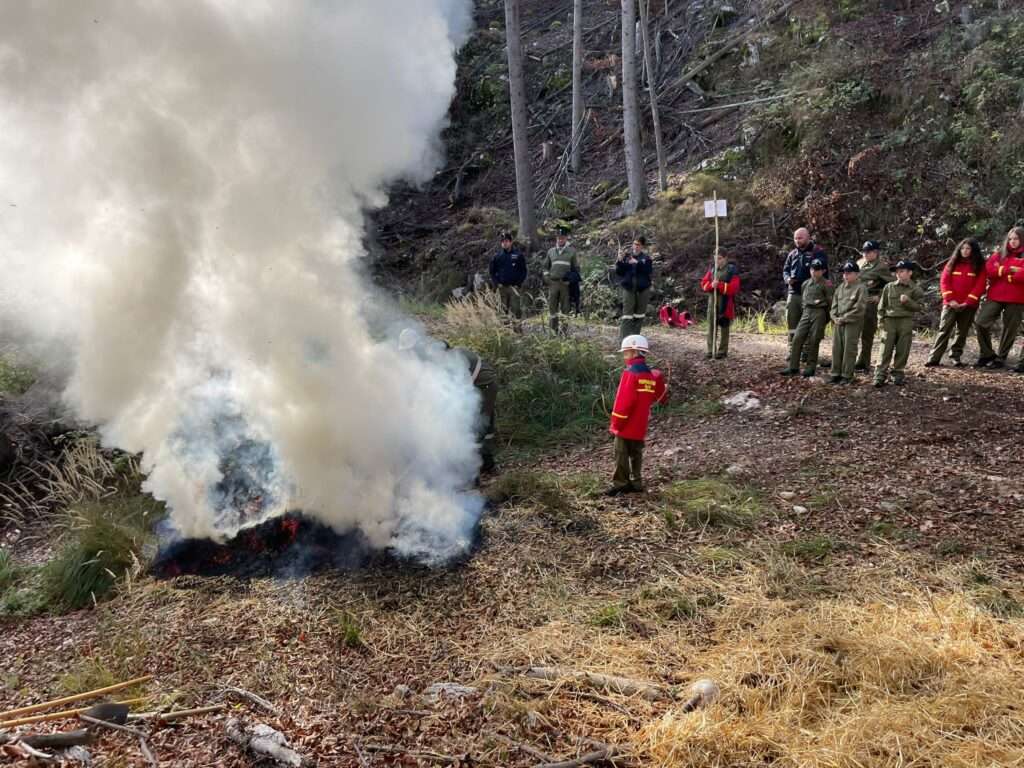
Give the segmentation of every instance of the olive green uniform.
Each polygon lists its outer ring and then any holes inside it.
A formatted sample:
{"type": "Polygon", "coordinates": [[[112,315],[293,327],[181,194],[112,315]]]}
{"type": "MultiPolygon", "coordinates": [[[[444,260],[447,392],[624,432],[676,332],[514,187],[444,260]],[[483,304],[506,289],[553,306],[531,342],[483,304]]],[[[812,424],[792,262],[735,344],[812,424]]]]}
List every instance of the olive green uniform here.
{"type": "Polygon", "coordinates": [[[976,329],[979,348],[979,358],[1006,361],[1021,326],[1024,315],[1024,304],[1009,303],[996,301],[985,298],[975,316],[974,324],[976,329]],[[998,349],[994,348],[992,342],[992,328],[1002,315],[1002,329],[998,349]]]}
{"type": "Polygon", "coordinates": [[[498,285],[497,288],[503,311],[511,315],[517,320],[522,318],[521,302],[518,287],[509,285],[498,285]]]}
{"type": "Polygon", "coordinates": [[[796,326],[790,351],[788,370],[795,372],[798,368],[801,358],[805,359],[804,375],[813,375],[817,366],[819,354],[820,342],[824,335],[828,321],[829,309],[832,299],[832,288],[824,277],[817,279],[812,277],[803,283],[801,296],[802,302],[802,313],[796,326]]]}
{"type": "Polygon", "coordinates": [[[833,337],[831,377],[852,383],[857,360],[857,349],[858,339],[862,339],[862,330],[869,301],[868,287],[859,280],[847,284],[845,280],[836,288],[831,306],[831,316],[833,323],[833,337]]]}
{"type": "Polygon", "coordinates": [[[969,306],[963,306],[956,308],[944,305],[941,312],[938,333],[931,351],[929,362],[938,364],[946,350],[952,337],[953,341],[950,356],[954,361],[959,362],[963,352],[977,312],[977,307],[969,306]]]}
{"type": "Polygon", "coordinates": [[[616,436],[614,441],[615,469],[612,480],[613,488],[624,488],[629,486],[638,491],[643,490],[642,473],[642,459],[645,441],[641,440],[629,440],[616,436]]]}
{"type": "Polygon", "coordinates": [[[870,369],[872,348],[878,325],[877,307],[882,291],[887,284],[895,280],[888,263],[880,257],[870,264],[865,258],[859,260],[859,282],[864,285],[867,293],[867,300],[860,337],[860,351],[856,358],[856,368],[862,370],[870,369]]]}
{"type": "Polygon", "coordinates": [[[924,308],[924,294],[921,288],[912,282],[906,285],[893,281],[884,287],[878,306],[878,315],[883,327],[883,346],[881,358],[875,372],[874,383],[882,383],[886,382],[891,362],[894,383],[903,383],[904,371],[909,358],[913,333],[913,322],[914,314],[924,308]],[[901,301],[901,296],[908,297],[905,303],[901,301]]]}
{"type": "Polygon", "coordinates": [[[551,329],[558,332],[561,326],[565,331],[565,320],[570,310],[569,275],[572,270],[578,270],[578,261],[575,249],[571,245],[567,245],[562,248],[554,247],[548,250],[546,257],[543,275],[548,284],[548,305],[551,329]]]}
{"type": "Polygon", "coordinates": [[[480,412],[480,421],[478,427],[478,438],[481,443],[481,455],[484,470],[490,470],[494,465],[496,430],[496,403],[498,391],[498,378],[495,369],[475,352],[465,348],[457,347],[453,349],[466,359],[472,380],[481,397],[480,412]]]}

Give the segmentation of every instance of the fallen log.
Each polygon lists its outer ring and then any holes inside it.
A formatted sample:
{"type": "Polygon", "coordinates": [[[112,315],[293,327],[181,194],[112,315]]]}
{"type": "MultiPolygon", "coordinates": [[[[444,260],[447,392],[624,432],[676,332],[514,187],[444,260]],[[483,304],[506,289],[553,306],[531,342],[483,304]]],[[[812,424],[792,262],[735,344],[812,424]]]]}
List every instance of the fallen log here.
{"type": "Polygon", "coordinates": [[[289,747],[286,737],[278,731],[264,724],[249,725],[235,718],[230,718],[225,725],[225,732],[228,738],[246,750],[260,757],[269,758],[279,764],[293,768],[303,768],[314,763],[289,747]]]}
{"type": "Polygon", "coordinates": [[[74,746],[79,746],[91,743],[93,739],[93,733],[87,729],[79,729],[71,731],[46,734],[23,735],[19,738],[20,742],[38,749],[64,749],[74,746]]]}
{"type": "Polygon", "coordinates": [[[523,676],[554,682],[568,681],[628,696],[639,696],[649,701],[672,699],[671,692],[652,683],[624,677],[588,672],[562,667],[531,667],[522,672],[523,676]]]}
{"type": "Polygon", "coordinates": [[[613,758],[616,752],[615,748],[610,746],[605,748],[592,751],[574,759],[553,763],[544,763],[535,765],[534,768],[580,768],[578,767],[609,760],[613,758]]]}
{"type": "Polygon", "coordinates": [[[16,716],[23,715],[48,709],[61,705],[93,698],[147,682],[153,679],[154,675],[148,675],[113,685],[69,696],[15,709],[0,712],[0,727],[3,727],[3,722],[16,716]]]}

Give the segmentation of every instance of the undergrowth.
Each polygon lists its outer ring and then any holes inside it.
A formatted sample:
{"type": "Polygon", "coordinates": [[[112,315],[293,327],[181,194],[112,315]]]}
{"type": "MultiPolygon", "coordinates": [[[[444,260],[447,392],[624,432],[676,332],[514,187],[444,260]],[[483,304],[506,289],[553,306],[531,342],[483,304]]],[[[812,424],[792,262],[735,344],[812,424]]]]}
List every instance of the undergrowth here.
{"type": "Polygon", "coordinates": [[[494,294],[485,292],[449,304],[446,309],[446,323],[451,332],[448,341],[454,346],[465,346],[477,352],[497,370],[500,383],[497,411],[498,435],[500,442],[515,449],[541,448],[582,440],[606,422],[619,371],[610,358],[592,342],[575,338],[564,338],[542,333],[515,333],[503,317],[494,294]]]}
{"type": "Polygon", "coordinates": [[[69,512],[68,531],[63,545],[55,557],[41,569],[40,591],[45,605],[54,611],[75,610],[98,602],[109,594],[117,581],[139,569],[141,552],[152,525],[162,513],[162,505],[147,496],[132,496],[85,504],[69,512]]]}

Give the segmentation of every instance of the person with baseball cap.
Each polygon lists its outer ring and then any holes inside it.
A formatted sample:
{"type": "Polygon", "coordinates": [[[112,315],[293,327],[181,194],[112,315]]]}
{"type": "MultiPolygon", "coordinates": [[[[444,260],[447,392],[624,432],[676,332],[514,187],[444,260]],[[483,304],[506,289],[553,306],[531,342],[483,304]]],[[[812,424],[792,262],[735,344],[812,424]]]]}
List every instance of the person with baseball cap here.
{"type": "Polygon", "coordinates": [[[642,458],[651,407],[665,400],[667,392],[665,381],[660,371],[650,369],[645,359],[649,351],[649,342],[644,336],[635,334],[624,337],[620,347],[626,367],[621,376],[611,415],[609,430],[614,436],[616,464],[611,486],[606,492],[606,496],[643,491],[642,472],[642,458]]]}
{"type": "Polygon", "coordinates": [[[883,348],[881,358],[875,371],[874,387],[883,387],[887,382],[891,362],[893,384],[904,385],[904,371],[909,358],[913,334],[914,314],[924,308],[925,297],[922,289],[911,280],[915,266],[913,261],[902,259],[892,269],[897,277],[896,281],[886,285],[882,292],[878,306],[878,315],[883,327],[883,348]]]}
{"type": "Polygon", "coordinates": [[[490,262],[489,269],[491,280],[499,294],[503,310],[513,318],[513,326],[517,331],[521,329],[522,310],[519,289],[527,277],[527,259],[515,248],[512,233],[507,231],[500,234],[500,249],[490,262]]]}
{"type": "Polygon", "coordinates": [[[864,287],[867,295],[863,323],[859,340],[860,350],[855,363],[855,370],[864,371],[870,369],[872,348],[878,325],[877,307],[882,291],[887,284],[895,279],[891,272],[889,263],[881,257],[881,244],[875,240],[867,240],[862,247],[862,257],[857,263],[859,270],[859,281],[864,287]]]}

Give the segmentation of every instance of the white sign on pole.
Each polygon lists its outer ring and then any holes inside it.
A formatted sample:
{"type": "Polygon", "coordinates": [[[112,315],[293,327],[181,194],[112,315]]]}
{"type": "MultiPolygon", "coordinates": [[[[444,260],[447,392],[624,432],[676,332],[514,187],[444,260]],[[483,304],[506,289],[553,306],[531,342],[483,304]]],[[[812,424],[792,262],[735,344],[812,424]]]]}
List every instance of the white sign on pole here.
{"type": "Polygon", "coordinates": [[[705,218],[710,218],[721,217],[723,218],[727,216],[727,203],[725,199],[717,199],[717,212],[716,209],[716,200],[710,200],[704,201],[704,214],[705,218]]]}

